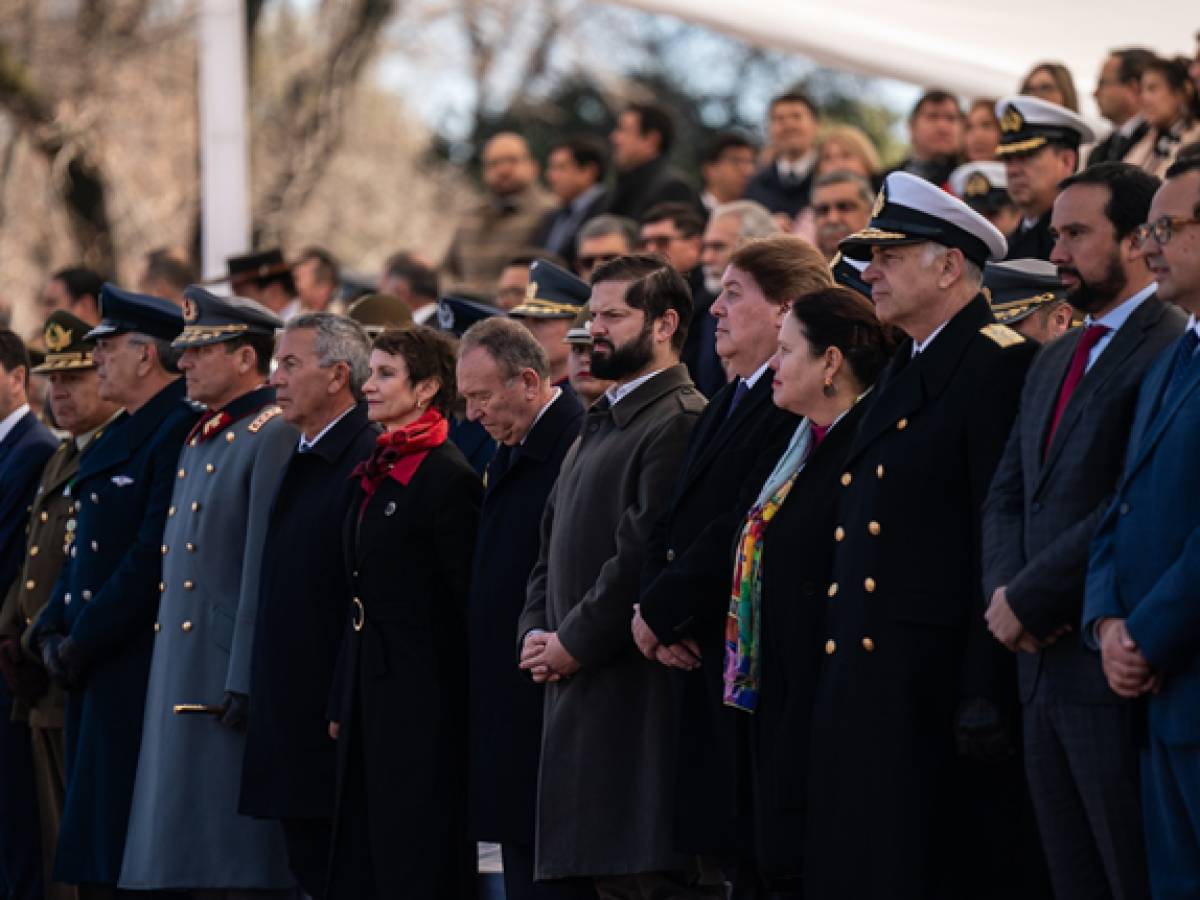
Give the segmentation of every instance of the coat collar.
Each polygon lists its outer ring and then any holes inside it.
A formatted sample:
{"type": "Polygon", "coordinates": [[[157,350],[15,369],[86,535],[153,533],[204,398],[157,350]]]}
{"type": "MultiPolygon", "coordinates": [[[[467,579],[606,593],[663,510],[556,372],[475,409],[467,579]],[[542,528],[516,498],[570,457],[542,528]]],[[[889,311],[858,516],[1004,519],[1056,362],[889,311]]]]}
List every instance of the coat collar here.
{"type": "Polygon", "coordinates": [[[617,427],[623,429],[629,424],[645,409],[664,396],[680,388],[695,389],[684,364],[676,364],[661,371],[623,398],[617,405],[597,410],[594,406],[589,414],[610,415],[617,427]]]}
{"type": "Polygon", "coordinates": [[[534,424],[520,448],[520,457],[543,461],[549,458],[565,429],[578,420],[583,411],[583,407],[574,391],[563,390],[547,409],[540,419],[534,424]]]}
{"type": "Polygon", "coordinates": [[[331,464],[335,464],[364,428],[371,428],[365,401],[359,401],[334,424],[306,454],[318,457],[331,464]]]}
{"type": "Polygon", "coordinates": [[[1126,473],[1126,480],[1145,462],[1156,443],[1185,402],[1200,388],[1200,366],[1193,365],[1185,381],[1171,398],[1162,398],[1163,391],[1167,388],[1177,343],[1173,340],[1164,351],[1162,363],[1152,377],[1147,376],[1148,391],[1144,394],[1145,403],[1139,403],[1130,448],[1129,466],[1126,473]]]}
{"type": "Polygon", "coordinates": [[[81,468],[81,474],[106,468],[123,462],[134,455],[135,450],[146,443],[168,415],[180,406],[186,404],[184,379],[176,378],[162,389],[133,414],[123,412],[106,429],[104,434],[87,450],[81,468]]]}
{"type": "Polygon", "coordinates": [[[712,400],[706,410],[707,422],[698,423],[694,432],[697,438],[694,454],[685,461],[682,487],[686,489],[700,474],[734,435],[742,432],[748,423],[764,415],[769,415],[773,409],[772,394],[773,373],[766,371],[758,380],[730,415],[729,407],[736,389],[736,381],[726,384],[712,400]]]}

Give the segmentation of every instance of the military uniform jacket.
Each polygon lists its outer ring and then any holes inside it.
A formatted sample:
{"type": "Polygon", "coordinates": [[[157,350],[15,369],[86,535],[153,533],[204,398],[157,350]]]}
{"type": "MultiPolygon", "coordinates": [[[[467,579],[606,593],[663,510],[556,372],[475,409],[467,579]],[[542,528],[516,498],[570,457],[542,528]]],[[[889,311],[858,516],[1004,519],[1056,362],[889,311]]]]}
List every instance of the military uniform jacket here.
{"type": "Polygon", "coordinates": [[[639,654],[629,628],[650,532],[665,510],[692,429],[706,404],[679,364],[655,375],[611,408],[604,398],[588,409],[580,439],[567,455],[544,514],[539,559],[532,572],[517,637],[535,628],[557,631],[563,646],[583,667],[568,680],[547,685],[538,798],[535,875],[539,879],[648,872],[683,868],[687,859],[674,849],[675,739],[671,671],[639,654]]]}
{"type": "Polygon", "coordinates": [[[152,650],[161,566],[160,545],[180,447],[197,414],[185,401],[183,379],[177,379],[131,415],[122,413],[83,457],[71,490],[76,520],[68,556],[45,610],[34,620],[34,633],[69,634],[87,663],[81,686],[68,694],[66,733],[67,789],[54,871],[55,881],[115,885],[118,879],[141,738],[143,706],[152,650]]]}
{"type": "Polygon", "coordinates": [[[813,829],[806,868],[820,897],[931,898],[965,888],[942,885],[967,856],[955,841],[978,841],[952,829],[954,716],[961,698],[980,698],[1016,706],[1011,655],[986,633],[981,582],[980,509],[1014,417],[1026,368],[1036,348],[1009,329],[995,325],[986,300],[979,294],[952,319],[919,357],[912,359],[912,341],[904,341],[873,391],[842,475],[831,583],[827,587],[826,653],[814,714],[813,829]]]}
{"type": "Polygon", "coordinates": [[[230,403],[219,420],[205,420],[180,453],[166,526],[161,538],[162,584],[138,769],[120,884],[128,889],[283,889],[292,885],[280,830],[275,822],[241,817],[237,812],[246,735],[220,726],[211,715],[175,715],[175,704],[221,704],[226,691],[249,694],[251,653],[258,601],[259,570],[271,502],[298,434],[279,417],[272,390],[263,387],[230,403]]]}
{"type": "Polygon", "coordinates": [[[1006,260],[1012,260],[1030,258],[1048,261],[1055,243],[1050,232],[1051,211],[1049,210],[1033,225],[1027,228],[1022,222],[1013,233],[1007,237],[1009,247],[1006,260]]]}
{"type": "MultiPolygon", "coordinates": [[[[68,495],[68,486],[80,466],[80,452],[73,438],[62,441],[43,471],[30,511],[26,550],[21,569],[9,592],[0,615],[0,637],[15,637],[24,634],[22,642],[28,656],[40,663],[40,656],[28,641],[33,632],[29,627],[47,603],[66,557],[67,524],[74,512],[73,502],[68,495]]],[[[14,698],[14,717],[27,720],[31,727],[44,729],[63,728],[65,724],[66,693],[59,685],[51,684],[47,692],[27,708],[14,698]]]]}

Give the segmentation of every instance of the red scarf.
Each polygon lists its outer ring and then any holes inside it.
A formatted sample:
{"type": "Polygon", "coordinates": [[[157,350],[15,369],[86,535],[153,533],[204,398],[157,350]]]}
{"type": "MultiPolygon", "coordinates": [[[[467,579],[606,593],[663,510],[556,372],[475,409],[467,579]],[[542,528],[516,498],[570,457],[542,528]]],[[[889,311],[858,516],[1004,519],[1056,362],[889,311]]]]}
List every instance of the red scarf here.
{"type": "Polygon", "coordinates": [[[449,425],[445,417],[435,409],[429,409],[415,421],[379,436],[372,455],[353,469],[352,477],[358,477],[367,501],[386,478],[391,477],[403,485],[407,485],[430,450],[444,443],[448,438],[449,425]]]}

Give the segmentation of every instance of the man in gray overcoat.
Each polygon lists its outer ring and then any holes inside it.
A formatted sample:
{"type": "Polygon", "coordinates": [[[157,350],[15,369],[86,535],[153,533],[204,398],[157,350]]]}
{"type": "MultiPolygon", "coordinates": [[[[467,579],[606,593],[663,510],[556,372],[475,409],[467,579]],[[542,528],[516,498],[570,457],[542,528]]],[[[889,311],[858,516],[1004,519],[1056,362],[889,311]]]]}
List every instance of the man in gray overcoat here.
{"type": "Polygon", "coordinates": [[[260,564],[269,506],[298,434],[282,420],[271,389],[264,387],[279,319],[263,306],[240,298],[219,298],[193,286],[184,291],[184,330],[177,340],[189,398],[208,407],[184,444],[163,538],[161,595],[139,761],[120,884],[126,889],[204,892],[205,898],[288,891],[294,887],[279,822],[242,817],[238,812],[260,564]]]}
{"type": "Polygon", "coordinates": [[[629,628],[650,532],[666,504],[692,428],[706,404],[678,360],[693,309],[689,290],[683,279],[656,256],[631,256],[605,263],[593,276],[593,373],[616,382],[586,415],[581,436],[566,457],[543,517],[540,557],[530,576],[526,606],[518,626],[522,666],[537,681],[547,682],[537,814],[535,875],[538,880],[578,877],[593,878],[600,898],[725,896],[720,877],[674,849],[674,727],[670,671],[640,656],[629,628]]]}

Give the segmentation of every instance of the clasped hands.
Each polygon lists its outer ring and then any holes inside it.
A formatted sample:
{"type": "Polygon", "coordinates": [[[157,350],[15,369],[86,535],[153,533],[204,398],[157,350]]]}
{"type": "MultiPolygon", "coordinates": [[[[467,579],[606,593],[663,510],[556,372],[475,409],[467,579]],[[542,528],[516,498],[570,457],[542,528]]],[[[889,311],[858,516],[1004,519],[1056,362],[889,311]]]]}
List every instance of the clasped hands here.
{"type": "Polygon", "coordinates": [[[569,677],[579,671],[581,665],[563,646],[556,632],[535,631],[528,634],[525,638],[521,653],[519,667],[528,672],[535,683],[553,683],[569,677]]]}
{"type": "Polygon", "coordinates": [[[1056,642],[1059,638],[1073,630],[1069,624],[1064,624],[1043,640],[1039,640],[1026,630],[1012,609],[1007,599],[1006,586],[999,586],[994,592],[985,614],[985,618],[990,632],[999,642],[1013,652],[1020,652],[1034,653],[1044,649],[1056,642]]]}
{"type": "Polygon", "coordinates": [[[1103,670],[1110,687],[1117,695],[1127,699],[1132,699],[1147,693],[1159,693],[1162,681],[1162,675],[1154,671],[1127,629],[1126,620],[1118,618],[1105,618],[1098,621],[1096,631],[1099,642],[1103,670]]]}
{"type": "Polygon", "coordinates": [[[697,669],[701,664],[701,652],[696,641],[689,637],[670,645],[662,644],[641,615],[640,604],[634,604],[634,612],[631,624],[631,629],[634,640],[640,652],[648,659],[669,667],[690,671],[697,669]]]}

